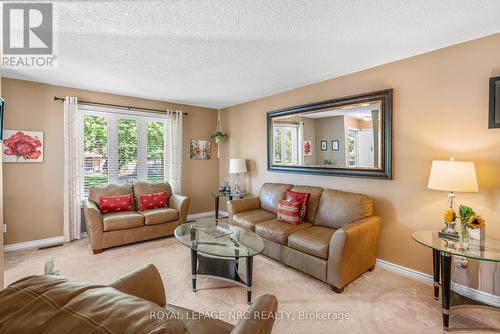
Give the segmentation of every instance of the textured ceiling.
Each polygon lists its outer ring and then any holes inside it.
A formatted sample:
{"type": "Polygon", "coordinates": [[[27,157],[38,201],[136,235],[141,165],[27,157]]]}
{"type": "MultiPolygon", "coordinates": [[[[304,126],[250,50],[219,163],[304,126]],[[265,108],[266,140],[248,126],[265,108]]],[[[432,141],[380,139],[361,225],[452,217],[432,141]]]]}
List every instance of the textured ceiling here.
{"type": "Polygon", "coordinates": [[[494,33],[500,32],[500,0],[494,0],[346,0],[340,1],[302,0],[258,0],[220,1],[54,1],[58,64],[57,70],[2,70],[3,76],[73,87],[210,107],[225,107],[293,88],[393,61],[494,33]]]}

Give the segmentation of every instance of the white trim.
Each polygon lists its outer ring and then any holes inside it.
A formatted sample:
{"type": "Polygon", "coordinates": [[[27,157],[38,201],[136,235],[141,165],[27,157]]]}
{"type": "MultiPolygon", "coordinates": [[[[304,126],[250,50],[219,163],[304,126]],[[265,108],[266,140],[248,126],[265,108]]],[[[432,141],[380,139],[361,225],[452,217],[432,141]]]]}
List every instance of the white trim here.
{"type": "MultiPolygon", "coordinates": [[[[500,296],[495,295],[482,291],[463,285],[452,282],[452,290],[458,292],[462,295],[481,302],[498,307],[500,307],[500,296]]],[[[383,260],[377,259],[377,265],[382,268],[426,283],[433,284],[434,279],[432,275],[427,274],[408,268],[383,260]]]]}
{"type": "Polygon", "coordinates": [[[48,247],[60,244],[64,244],[64,236],[60,236],[56,237],[48,238],[45,239],[35,240],[13,244],[5,245],[4,248],[4,252],[9,252],[25,250],[42,248],[44,247],[48,247]]]}
{"type": "Polygon", "coordinates": [[[192,214],[188,214],[187,218],[188,220],[206,218],[211,218],[215,217],[215,211],[206,211],[208,212],[203,212],[192,214]]]}

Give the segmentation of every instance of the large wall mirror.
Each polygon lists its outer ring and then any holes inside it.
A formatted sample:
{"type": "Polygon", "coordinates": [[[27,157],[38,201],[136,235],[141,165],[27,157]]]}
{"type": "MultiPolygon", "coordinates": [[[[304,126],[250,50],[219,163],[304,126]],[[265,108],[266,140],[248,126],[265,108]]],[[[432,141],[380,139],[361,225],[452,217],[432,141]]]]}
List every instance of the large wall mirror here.
{"type": "Polygon", "coordinates": [[[392,179],[392,90],[385,90],[361,95],[325,101],[267,112],[268,132],[268,170],[286,172],[392,179]]]}

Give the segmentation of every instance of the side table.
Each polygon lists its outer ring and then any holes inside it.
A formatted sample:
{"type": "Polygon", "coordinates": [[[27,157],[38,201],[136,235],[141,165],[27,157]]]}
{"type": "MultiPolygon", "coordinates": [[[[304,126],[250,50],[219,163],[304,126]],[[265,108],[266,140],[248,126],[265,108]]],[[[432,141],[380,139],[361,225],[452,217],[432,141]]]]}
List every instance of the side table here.
{"type": "MultiPolygon", "coordinates": [[[[215,202],[215,219],[219,219],[219,208],[220,198],[228,198],[228,200],[232,200],[234,198],[242,199],[243,198],[249,195],[248,194],[247,192],[232,193],[228,192],[215,192],[211,194],[214,198],[215,202]]],[[[223,218],[228,218],[226,217],[220,217],[223,218]]]]}
{"type": "Polygon", "coordinates": [[[451,290],[451,280],[452,256],[458,256],[483,261],[500,262],[500,241],[492,239],[485,239],[484,243],[480,244],[473,241],[466,245],[458,241],[449,240],[438,236],[438,232],[432,231],[418,231],[411,234],[411,236],[416,242],[433,250],[434,297],[435,299],[439,299],[439,288],[442,287],[442,306],[443,326],[446,331],[449,327],[450,310],[454,307],[468,305],[484,306],[499,311],[498,307],[486,304],[462,295],[455,291],[451,290]]]}

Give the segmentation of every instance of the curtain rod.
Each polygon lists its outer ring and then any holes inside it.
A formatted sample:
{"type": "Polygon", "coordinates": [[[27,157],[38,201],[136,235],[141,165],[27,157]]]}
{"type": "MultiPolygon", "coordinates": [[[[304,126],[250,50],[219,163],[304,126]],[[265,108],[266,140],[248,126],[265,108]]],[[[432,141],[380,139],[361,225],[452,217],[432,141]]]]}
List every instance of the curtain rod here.
{"type": "MultiPolygon", "coordinates": [[[[137,107],[129,106],[113,104],[95,102],[79,100],[78,103],[90,105],[93,105],[102,106],[120,108],[130,110],[147,111],[160,113],[164,113],[167,111],[165,110],[156,109],[137,107]]],[[[65,101],[65,98],[54,96],[54,101],[65,101]]],[[[186,116],[189,115],[185,112],[181,113],[186,116]]]]}

